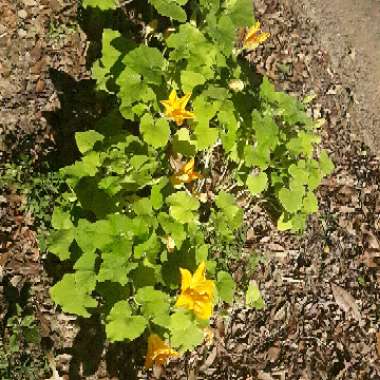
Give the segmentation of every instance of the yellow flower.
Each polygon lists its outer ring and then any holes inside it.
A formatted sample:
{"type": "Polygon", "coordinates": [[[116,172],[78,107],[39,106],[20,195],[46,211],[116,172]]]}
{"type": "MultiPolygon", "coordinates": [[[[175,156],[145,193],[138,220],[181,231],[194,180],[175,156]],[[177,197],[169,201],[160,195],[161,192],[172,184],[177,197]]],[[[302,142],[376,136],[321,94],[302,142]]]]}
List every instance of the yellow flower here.
{"type": "Polygon", "coordinates": [[[245,49],[252,50],[257,48],[260,44],[264,42],[270,37],[270,33],[262,32],[261,31],[260,27],[262,26],[258,20],[256,24],[251,27],[244,38],[243,48],[245,49]]]}
{"type": "Polygon", "coordinates": [[[193,275],[186,269],[180,268],[181,276],[181,293],[177,299],[176,306],[181,308],[185,308],[193,311],[197,318],[204,320],[211,318],[213,307],[213,300],[215,288],[213,280],[206,280],[205,273],[206,269],[205,262],[202,262],[196,270],[193,275]]]}
{"type": "Polygon", "coordinates": [[[194,119],[194,113],[186,110],[186,106],[191,96],[191,93],[187,94],[180,98],[178,98],[174,88],[170,94],[169,99],[161,101],[165,108],[165,116],[175,121],[177,126],[181,126],[186,119],[194,119]]]}
{"type": "Polygon", "coordinates": [[[170,179],[173,185],[179,185],[183,183],[190,183],[202,177],[203,176],[199,173],[194,171],[194,169],[195,161],[193,157],[192,159],[181,167],[170,179]]]}
{"type": "Polygon", "coordinates": [[[146,358],[145,363],[145,368],[151,368],[155,364],[162,365],[166,364],[167,360],[171,358],[171,357],[175,357],[179,356],[179,353],[172,349],[156,334],[151,334],[148,339],[148,346],[146,358]]]}

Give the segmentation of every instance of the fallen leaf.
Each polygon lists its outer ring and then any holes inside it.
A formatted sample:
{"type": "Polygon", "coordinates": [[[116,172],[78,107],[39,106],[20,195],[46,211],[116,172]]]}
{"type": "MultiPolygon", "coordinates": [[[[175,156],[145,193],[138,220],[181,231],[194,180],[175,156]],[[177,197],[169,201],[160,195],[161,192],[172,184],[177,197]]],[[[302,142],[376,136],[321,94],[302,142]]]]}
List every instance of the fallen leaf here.
{"type": "Polygon", "coordinates": [[[272,363],[276,362],[279,357],[281,352],[281,348],[279,347],[278,342],[277,344],[273,346],[268,349],[267,354],[268,357],[270,362],[272,363]]]}
{"type": "Polygon", "coordinates": [[[349,313],[351,314],[353,318],[359,322],[361,321],[361,314],[357,305],[354,298],[344,289],[341,287],[334,284],[332,284],[332,290],[335,300],[338,305],[344,312],[349,313]]]}
{"type": "Polygon", "coordinates": [[[364,254],[360,257],[360,261],[364,263],[367,267],[372,268],[379,268],[380,266],[380,251],[376,250],[375,251],[370,249],[369,249],[364,252],[364,254]]]}
{"type": "Polygon", "coordinates": [[[261,371],[259,371],[257,375],[257,379],[260,380],[274,380],[274,378],[269,374],[265,372],[261,371]]]}
{"type": "Polygon", "coordinates": [[[377,353],[380,359],[380,332],[377,332],[376,335],[376,343],[377,353]]]}

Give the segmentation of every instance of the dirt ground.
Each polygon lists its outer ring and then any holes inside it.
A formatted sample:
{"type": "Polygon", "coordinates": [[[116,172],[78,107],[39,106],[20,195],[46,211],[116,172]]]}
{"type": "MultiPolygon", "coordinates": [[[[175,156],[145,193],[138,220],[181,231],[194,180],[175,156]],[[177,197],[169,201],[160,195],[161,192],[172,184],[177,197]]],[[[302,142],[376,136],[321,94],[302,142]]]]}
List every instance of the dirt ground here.
{"type": "Polygon", "coordinates": [[[380,118],[379,113],[380,103],[380,0],[288,0],[289,5],[291,5],[304,22],[310,21],[317,26],[313,37],[319,41],[324,49],[328,51],[331,59],[331,67],[339,74],[342,85],[349,89],[352,100],[349,112],[353,120],[354,130],[376,154],[380,149],[380,118]]]}
{"type": "MultiPolygon", "coordinates": [[[[351,48],[351,58],[336,31],[323,29],[322,14],[315,19],[291,0],[255,0],[256,12],[265,29],[271,32],[271,39],[249,57],[255,70],[270,77],[278,87],[300,97],[316,94],[309,111],[316,118],[324,117],[327,121],[321,131],[324,147],[329,151],[336,166],[335,172],[319,190],[320,212],[311,219],[304,237],[278,233],[259,203],[246,203],[247,242],[244,254],[256,254],[262,258],[252,276],[258,283],[266,303],[265,311],[248,310],[238,301],[214,320],[214,342],[171,364],[161,376],[166,379],[261,380],[380,380],[380,163],[368,147],[357,139],[357,131],[376,125],[375,102],[370,101],[366,112],[363,99],[375,99],[377,65],[372,61],[379,50],[364,61],[372,65],[370,72],[374,79],[363,84],[364,66],[360,49],[375,28],[357,39],[351,48]],[[321,35],[336,42],[327,44],[321,35]],[[353,59],[356,69],[345,61],[353,59]]],[[[68,140],[73,130],[85,127],[86,116],[98,110],[85,61],[89,44],[85,33],[78,27],[76,6],[70,0],[0,0],[0,172],[8,162],[18,162],[21,154],[28,157],[36,171],[52,152],[59,157],[66,157],[70,146],[68,140]]],[[[155,379],[160,375],[134,372],[129,347],[114,345],[103,350],[101,344],[104,333],[96,320],[79,321],[56,310],[48,296],[50,262],[38,249],[35,216],[22,210],[25,199],[17,188],[4,187],[0,200],[0,319],[5,321],[14,301],[7,296],[7,288],[12,287],[19,295],[28,287],[32,291],[27,303],[35,312],[43,339],[39,354],[50,357],[50,367],[56,367],[61,377],[53,380],[111,380],[155,379]]],[[[232,269],[237,282],[245,272],[244,261],[238,262],[232,269]]],[[[362,20],[365,7],[337,26],[342,27],[354,17],[362,20]]],[[[363,137],[376,148],[377,141],[374,133],[363,137]]],[[[326,0],[325,9],[334,9],[326,0]]],[[[365,47],[368,54],[376,48],[365,47]]],[[[348,5],[358,2],[344,0],[348,5]]]]}

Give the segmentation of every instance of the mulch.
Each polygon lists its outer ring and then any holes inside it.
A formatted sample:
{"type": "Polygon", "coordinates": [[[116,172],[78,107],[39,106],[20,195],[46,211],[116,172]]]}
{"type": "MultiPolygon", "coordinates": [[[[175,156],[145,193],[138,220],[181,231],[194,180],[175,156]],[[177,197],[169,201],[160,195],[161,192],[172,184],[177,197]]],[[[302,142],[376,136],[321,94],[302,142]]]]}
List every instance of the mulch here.
{"type": "MultiPolygon", "coordinates": [[[[313,117],[327,120],[321,130],[323,148],[328,149],[337,169],[319,188],[320,211],[311,219],[304,235],[298,236],[278,232],[259,201],[246,203],[247,243],[245,256],[254,252],[262,257],[251,277],[258,283],[267,307],[259,311],[246,308],[239,299],[229,308],[223,308],[213,323],[214,341],[182,359],[171,363],[165,371],[136,375],[139,379],[158,378],[171,379],[308,380],[329,379],[375,380],[380,378],[380,161],[351,133],[353,118],[351,114],[352,90],[341,85],[338,73],[331,71],[328,52],[322,50],[313,37],[316,26],[311,24],[290,8],[285,0],[255,0],[256,14],[264,29],[271,32],[271,39],[248,57],[256,71],[271,78],[279,88],[301,98],[315,93],[315,97],[309,106],[313,117]]],[[[85,60],[86,45],[85,36],[75,26],[76,9],[70,2],[22,0],[18,8],[0,0],[0,36],[4,25],[6,36],[0,38],[1,102],[0,123],[2,162],[15,160],[20,151],[39,161],[54,147],[53,134],[42,113],[59,107],[59,98],[51,76],[50,66],[77,79],[88,78],[85,60]],[[71,25],[72,29],[59,33],[52,26],[71,25]],[[16,16],[20,9],[27,11],[27,17],[16,16]]],[[[45,337],[51,339],[49,350],[55,354],[58,369],[64,379],[131,379],[127,366],[121,366],[110,375],[105,366],[106,352],[98,352],[99,366],[82,371],[80,361],[85,359],[72,344],[78,343],[80,333],[71,318],[56,311],[48,297],[47,285],[52,281],[47,275],[37,248],[32,215],[26,215],[19,211],[23,196],[8,189],[0,199],[0,275],[21,289],[25,283],[30,283],[36,296],[30,301],[36,310],[45,337]],[[74,361],[77,370],[75,375],[70,360],[74,361]]],[[[236,279],[240,279],[246,272],[243,260],[232,268],[236,279]]],[[[0,289],[0,317],[6,315],[7,305],[0,289]]]]}

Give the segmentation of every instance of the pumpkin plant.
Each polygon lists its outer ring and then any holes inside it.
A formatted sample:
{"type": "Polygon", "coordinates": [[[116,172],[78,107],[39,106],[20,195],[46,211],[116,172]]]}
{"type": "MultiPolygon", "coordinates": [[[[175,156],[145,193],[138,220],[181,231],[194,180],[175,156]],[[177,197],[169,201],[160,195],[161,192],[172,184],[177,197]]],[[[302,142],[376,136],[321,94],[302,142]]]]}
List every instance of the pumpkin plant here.
{"type": "MultiPolygon", "coordinates": [[[[210,254],[209,231],[213,231],[222,245],[231,242],[243,221],[243,211],[232,194],[215,187],[212,196],[203,190],[210,172],[204,161],[216,149],[223,151],[222,162],[239,189],[246,189],[255,198],[263,197],[277,209],[278,229],[302,231],[309,215],[317,211],[318,204],[315,192],[323,177],[332,172],[333,166],[325,151],[319,151],[318,123],[307,115],[303,104],[293,97],[277,91],[266,77],[257,85],[243,55],[269,38],[254,18],[250,0],[145,0],[144,4],[154,19],[148,32],[141,35],[139,43],[128,39],[117,30],[103,29],[102,56],[93,64],[92,73],[99,90],[113,96],[118,106],[88,131],[76,133],[76,142],[82,157],[73,164],[60,170],[69,190],[57,202],[52,219],[53,230],[49,238],[49,250],[61,260],[72,264],[71,269],[51,289],[52,298],[65,312],[88,318],[93,313],[101,314],[109,341],[132,341],[141,336],[147,337],[148,344],[146,366],[164,363],[168,357],[176,357],[202,343],[217,301],[231,302],[235,286],[231,275],[222,270],[210,254]],[[247,31],[242,43],[237,40],[242,29],[247,31]]],[[[119,5],[116,0],[83,0],[83,6],[96,8],[100,11],[116,9],[119,5]]]]}

